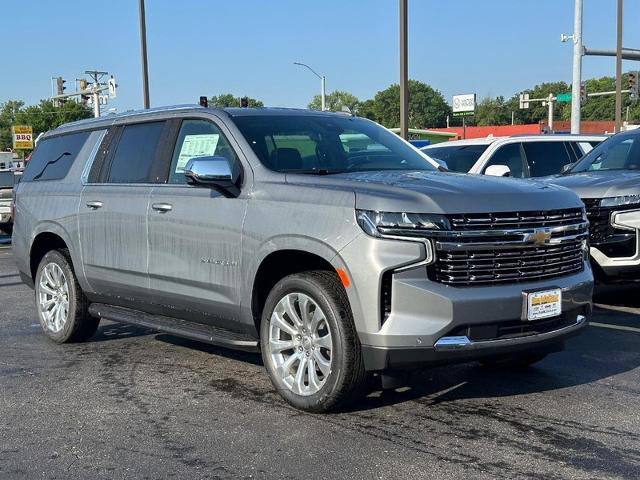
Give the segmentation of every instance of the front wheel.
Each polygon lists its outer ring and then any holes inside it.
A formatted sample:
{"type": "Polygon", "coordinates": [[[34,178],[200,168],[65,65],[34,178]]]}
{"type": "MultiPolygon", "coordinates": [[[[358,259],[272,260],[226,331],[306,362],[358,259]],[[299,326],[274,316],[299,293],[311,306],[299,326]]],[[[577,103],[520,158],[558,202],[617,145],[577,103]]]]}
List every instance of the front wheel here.
{"type": "Polygon", "coordinates": [[[306,411],[321,412],[331,411],[343,407],[362,393],[365,377],[361,350],[346,293],[337,275],[327,271],[313,271],[288,276],[277,283],[270,293],[266,301],[261,324],[261,349],[264,362],[273,384],[283,398],[295,407],[306,411]]]}
{"type": "Polygon", "coordinates": [[[40,323],[45,333],[49,338],[58,343],[76,342],[86,340],[93,336],[97,329],[100,320],[90,316],[88,312],[88,302],[77,281],[68,252],[64,250],[56,250],[46,253],[38,267],[35,280],[36,307],[40,323]]]}

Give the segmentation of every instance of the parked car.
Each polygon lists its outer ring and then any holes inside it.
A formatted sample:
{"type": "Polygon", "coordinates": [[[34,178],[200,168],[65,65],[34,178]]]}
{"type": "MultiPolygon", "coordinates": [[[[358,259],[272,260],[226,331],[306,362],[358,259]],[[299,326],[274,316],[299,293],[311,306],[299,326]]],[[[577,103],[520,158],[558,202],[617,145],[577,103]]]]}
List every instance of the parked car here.
{"type": "Polygon", "coordinates": [[[38,318],[47,336],[59,343],[88,340],[96,331],[100,318],[130,323],[226,347],[262,352],[265,367],[277,391],[295,407],[313,411],[332,411],[358,396],[372,371],[386,378],[402,368],[477,360],[497,365],[526,366],[561,348],[565,338],[583,328],[591,308],[592,274],[587,260],[587,223],[583,204],[572,191],[551,185],[440,172],[433,161],[396,135],[368,120],[341,114],[284,109],[215,109],[183,107],[143,111],[64,125],[42,136],[17,189],[13,248],[20,275],[27,284],[34,285],[38,318]],[[358,137],[353,151],[345,147],[342,136],[358,137]]]}
{"type": "Polygon", "coordinates": [[[13,197],[13,193],[15,174],[13,170],[0,170],[0,233],[11,235],[13,223],[12,207],[13,197]]]}
{"type": "Polygon", "coordinates": [[[605,282],[636,281],[640,279],[640,130],[632,130],[614,136],[597,146],[581,160],[567,169],[563,175],[551,177],[548,181],[558,185],[562,185],[572,189],[581,197],[586,206],[590,227],[590,250],[597,278],[605,282]]]}
{"type": "Polygon", "coordinates": [[[552,135],[532,135],[505,137],[489,137],[478,139],[451,141],[422,148],[426,154],[444,164],[450,170],[459,172],[521,178],[538,177],[560,173],[563,166],[576,161],[607,137],[602,135],[571,135],[556,134],[552,135]]]}

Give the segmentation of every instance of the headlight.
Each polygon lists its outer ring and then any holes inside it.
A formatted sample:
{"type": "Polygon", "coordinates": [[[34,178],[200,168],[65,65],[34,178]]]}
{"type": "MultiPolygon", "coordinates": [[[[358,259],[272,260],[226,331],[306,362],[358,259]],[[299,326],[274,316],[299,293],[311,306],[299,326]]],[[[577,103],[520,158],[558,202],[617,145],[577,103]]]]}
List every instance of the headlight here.
{"type": "Polygon", "coordinates": [[[430,231],[449,230],[449,221],[445,216],[439,215],[399,212],[380,212],[365,210],[356,210],[356,216],[357,222],[366,233],[375,237],[386,237],[390,236],[399,237],[418,237],[422,238],[427,237],[430,231]]]}
{"type": "Polygon", "coordinates": [[[432,243],[428,237],[430,232],[448,230],[450,226],[448,219],[442,215],[438,215],[398,212],[379,212],[364,210],[356,210],[356,216],[357,222],[368,235],[380,238],[394,238],[419,242],[424,244],[426,257],[421,263],[430,264],[435,260],[432,243]]]}
{"type": "Polygon", "coordinates": [[[603,198],[600,203],[600,206],[605,207],[610,207],[632,205],[636,204],[640,205],[640,195],[626,195],[622,196],[603,198]]]}

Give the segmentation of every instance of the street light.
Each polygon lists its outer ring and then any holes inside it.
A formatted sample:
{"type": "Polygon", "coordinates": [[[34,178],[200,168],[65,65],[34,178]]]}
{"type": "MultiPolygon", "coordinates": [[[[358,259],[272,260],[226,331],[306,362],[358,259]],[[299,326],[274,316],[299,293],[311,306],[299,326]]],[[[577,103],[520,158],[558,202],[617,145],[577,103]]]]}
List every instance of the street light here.
{"type": "Polygon", "coordinates": [[[308,65],[303,63],[298,62],[294,62],[294,65],[302,66],[307,68],[308,69],[321,80],[321,110],[324,111],[326,110],[325,99],[326,95],[325,88],[325,76],[319,74],[308,65]]]}

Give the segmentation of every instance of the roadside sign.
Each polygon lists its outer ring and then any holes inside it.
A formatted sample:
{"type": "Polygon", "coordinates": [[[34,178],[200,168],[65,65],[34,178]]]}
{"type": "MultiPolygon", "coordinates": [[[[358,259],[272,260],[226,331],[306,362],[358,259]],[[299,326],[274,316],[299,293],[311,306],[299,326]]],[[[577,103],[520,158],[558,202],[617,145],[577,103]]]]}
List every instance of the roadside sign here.
{"type": "Polygon", "coordinates": [[[572,93],[562,93],[556,95],[556,101],[559,103],[566,103],[571,102],[572,97],[572,93]]]}
{"type": "Polygon", "coordinates": [[[16,125],[12,127],[12,136],[13,148],[14,150],[21,149],[25,149],[29,150],[34,148],[33,143],[33,132],[31,126],[23,125],[16,125]]]}
{"type": "Polygon", "coordinates": [[[464,116],[470,116],[474,115],[476,103],[476,94],[464,94],[462,95],[454,95],[452,105],[453,103],[453,117],[464,116]]]}

